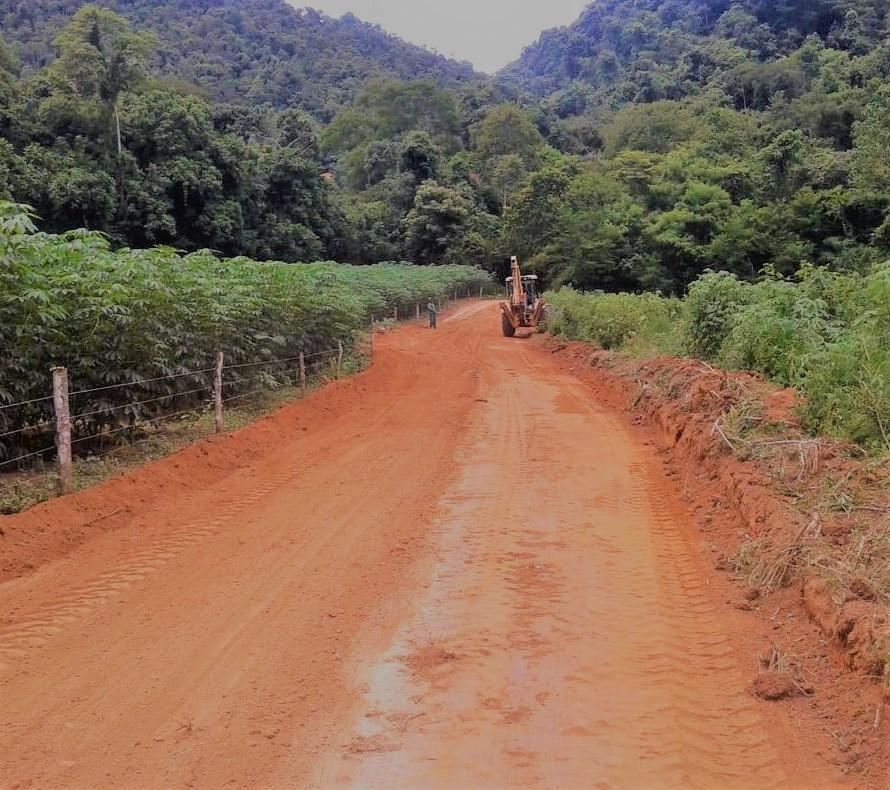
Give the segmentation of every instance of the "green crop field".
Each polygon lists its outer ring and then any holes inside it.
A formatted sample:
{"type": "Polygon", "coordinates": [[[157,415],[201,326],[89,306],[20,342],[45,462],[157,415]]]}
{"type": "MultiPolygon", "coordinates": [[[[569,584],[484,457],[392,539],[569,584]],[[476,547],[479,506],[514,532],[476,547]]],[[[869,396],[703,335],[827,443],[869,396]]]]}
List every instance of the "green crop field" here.
{"type": "Polygon", "coordinates": [[[75,421],[75,436],[117,429],[185,408],[204,398],[217,350],[225,353],[226,364],[245,373],[230,377],[228,395],[258,379],[274,386],[280,368],[256,366],[260,376],[249,365],[297,357],[302,351],[310,360],[322,357],[342,342],[349,350],[373,317],[391,316],[396,308],[405,316],[430,297],[442,300],[457,290],[477,292],[492,282],[484,271],[459,265],[423,267],[400,264],[353,266],[331,263],[295,264],[259,263],[244,258],[222,259],[207,251],[183,255],[170,248],[113,250],[102,235],[79,230],[58,236],[38,233],[23,207],[0,202],[0,416],[0,462],[45,445],[52,413],[50,368],[68,367],[72,394],[72,413],[88,415],[75,421]]]}

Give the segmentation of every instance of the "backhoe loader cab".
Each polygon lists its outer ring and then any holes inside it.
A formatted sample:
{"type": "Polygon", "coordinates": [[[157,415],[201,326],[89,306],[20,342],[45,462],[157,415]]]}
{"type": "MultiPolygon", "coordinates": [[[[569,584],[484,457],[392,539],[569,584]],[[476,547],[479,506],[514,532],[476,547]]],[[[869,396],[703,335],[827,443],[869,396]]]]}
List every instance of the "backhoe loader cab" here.
{"type": "MultiPolygon", "coordinates": [[[[537,275],[523,275],[521,279],[523,292],[524,292],[527,304],[533,304],[538,298],[538,279],[537,275]]],[[[506,279],[507,289],[507,297],[512,304],[514,283],[513,276],[506,279]]]]}
{"type": "Polygon", "coordinates": [[[518,329],[525,328],[536,330],[542,322],[546,311],[546,304],[540,297],[538,285],[538,279],[536,275],[522,275],[518,258],[514,256],[511,260],[512,275],[506,279],[506,291],[507,301],[501,303],[502,319],[502,332],[507,337],[513,337],[518,329]]]}

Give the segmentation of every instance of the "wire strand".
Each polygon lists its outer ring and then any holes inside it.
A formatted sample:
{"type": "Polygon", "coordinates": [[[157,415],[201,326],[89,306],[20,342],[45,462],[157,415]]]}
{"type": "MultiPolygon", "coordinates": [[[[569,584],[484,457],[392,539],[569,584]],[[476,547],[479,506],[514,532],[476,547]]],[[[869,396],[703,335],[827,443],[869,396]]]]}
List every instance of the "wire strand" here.
{"type": "Polygon", "coordinates": [[[129,442],[117,445],[98,453],[91,453],[86,458],[98,459],[103,458],[114,453],[139,445],[153,441],[161,437],[171,435],[173,432],[172,428],[166,428],[157,431],[149,436],[129,442]]]}
{"type": "Polygon", "coordinates": [[[122,426],[118,428],[99,432],[72,440],[72,445],[81,443],[89,440],[112,435],[126,431],[137,429],[155,422],[160,422],[200,411],[209,407],[211,403],[207,402],[200,406],[166,415],[146,421],[127,426],[122,426]]]}
{"type": "Polygon", "coordinates": [[[52,395],[46,396],[29,400],[14,403],[10,404],[0,405],[0,410],[3,410],[16,407],[37,403],[53,399],[52,395]]]}
{"type": "Polygon", "coordinates": [[[338,354],[340,349],[330,349],[332,350],[318,352],[311,354],[304,355],[305,359],[313,358],[321,356],[338,354]]]}
{"type": "Polygon", "coordinates": [[[212,372],[216,369],[212,367],[183,373],[130,382],[126,382],[122,383],[93,388],[69,393],[69,397],[75,397],[75,396],[113,389],[135,386],[162,381],[183,378],[190,376],[199,375],[205,373],[212,372]]]}
{"type": "Polygon", "coordinates": [[[273,373],[264,373],[253,376],[245,377],[239,379],[221,382],[223,387],[231,386],[274,376],[285,376],[289,377],[297,374],[298,370],[294,369],[287,371],[280,371],[273,373]]]}
{"type": "MultiPolygon", "coordinates": [[[[255,362],[234,364],[230,365],[224,365],[223,370],[227,370],[234,369],[267,365],[281,364],[296,361],[300,359],[299,355],[293,357],[273,360],[266,360],[255,362]]],[[[329,350],[303,355],[304,359],[308,359],[320,356],[338,353],[338,349],[329,350]]]]}
{"type": "Polygon", "coordinates": [[[14,430],[3,433],[0,433],[0,439],[28,431],[34,429],[54,425],[54,421],[43,421],[43,422],[27,426],[14,430]]]}
{"type": "Polygon", "coordinates": [[[243,393],[238,395],[233,396],[224,400],[224,403],[228,403],[248,397],[269,392],[269,390],[265,388],[261,388],[247,393],[243,393]]]}
{"type": "Polygon", "coordinates": [[[0,461],[0,467],[37,456],[42,455],[52,450],[56,449],[55,445],[11,459],[0,461]]]}
{"type": "Polygon", "coordinates": [[[202,387],[162,396],[155,398],[137,401],[71,416],[72,420],[85,418],[102,414],[110,413],[128,408],[157,402],[205,391],[211,388],[211,385],[204,385],[202,387]]]}
{"type": "Polygon", "coordinates": [[[237,369],[241,368],[252,367],[267,365],[281,364],[298,360],[299,356],[273,360],[267,360],[248,363],[242,363],[230,365],[224,365],[223,370],[237,369]]]}

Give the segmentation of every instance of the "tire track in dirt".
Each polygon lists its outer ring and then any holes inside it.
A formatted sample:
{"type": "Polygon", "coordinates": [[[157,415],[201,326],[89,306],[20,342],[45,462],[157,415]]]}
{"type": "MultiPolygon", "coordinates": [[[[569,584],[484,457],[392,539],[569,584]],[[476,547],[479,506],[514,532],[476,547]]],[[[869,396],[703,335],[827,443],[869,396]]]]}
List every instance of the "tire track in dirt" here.
{"type": "Polygon", "coordinates": [[[792,746],[777,750],[776,736],[758,712],[684,529],[689,517],[617,420],[588,402],[580,385],[524,349],[520,343],[483,342],[485,399],[459,456],[464,476],[442,501],[437,533],[437,563],[427,592],[384,655],[363,659],[364,698],[336,748],[318,763],[313,786],[409,787],[504,786],[744,788],[834,786],[840,778],[817,761],[806,766],[792,746]]]}
{"type": "MultiPolygon", "coordinates": [[[[249,490],[226,495],[214,503],[211,509],[198,520],[182,522],[174,534],[159,538],[84,584],[47,604],[25,614],[18,612],[13,626],[0,626],[0,674],[12,668],[15,662],[37,649],[62,631],[73,626],[97,607],[143,581],[151,574],[160,570],[184,551],[215,536],[225,527],[249,512],[275,491],[305,474],[312,461],[301,458],[298,463],[289,463],[288,468],[257,478],[249,490]]],[[[366,421],[351,438],[356,438],[374,431],[398,410],[398,400],[391,400],[366,421]]],[[[417,370],[416,355],[394,352],[399,357],[397,385],[409,386],[417,370]]],[[[471,313],[479,307],[469,305],[450,318],[460,320],[462,314],[471,313]]],[[[457,353],[471,351],[473,343],[472,339],[459,345],[457,353]]]]}
{"type": "Polygon", "coordinates": [[[18,614],[14,626],[0,627],[0,673],[10,670],[14,662],[23,658],[44,645],[66,628],[75,626],[79,620],[113,597],[121,594],[161,569],[187,549],[212,538],[227,524],[237,519],[279,488],[295,478],[299,472],[295,469],[283,471],[264,481],[246,495],[225,498],[205,517],[196,521],[183,523],[176,534],[159,540],[133,554],[125,561],[101,573],[90,582],[74,589],[53,601],[26,615],[18,614]]]}
{"type": "MultiPolygon", "coordinates": [[[[0,676],[0,735],[7,747],[0,754],[0,785],[71,786],[268,786],[268,776],[286,762],[285,786],[299,785],[311,759],[351,699],[342,657],[359,635],[375,643],[391,633],[415,561],[424,546],[424,519],[450,479],[452,449],[478,390],[473,357],[474,334],[461,318],[480,309],[472,305],[458,311],[436,336],[413,326],[378,338],[375,365],[369,372],[319,393],[271,418],[283,426],[281,443],[258,447],[250,466],[204,491],[176,495],[153,510],[133,514],[132,523],[99,535],[56,563],[0,586],[0,643],[7,666],[0,676]],[[294,417],[306,426],[302,433],[283,423],[294,417]],[[443,366],[439,349],[459,357],[443,366]]],[[[76,513],[77,496],[58,504],[76,513]]]]}
{"type": "MultiPolygon", "coordinates": [[[[646,617],[635,621],[636,630],[643,632],[631,643],[639,661],[633,672],[625,673],[630,684],[639,675],[665,700],[664,707],[654,711],[663,728],[643,730],[647,740],[675,741],[677,785],[707,787],[735,785],[781,786],[788,783],[752,701],[744,693],[745,684],[712,603],[702,591],[701,570],[692,568],[689,553],[677,530],[677,516],[651,498],[645,466],[632,463],[628,470],[632,481],[627,505],[637,519],[647,520],[654,550],[656,575],[652,586],[640,588],[647,607],[646,617]],[[721,693],[699,688],[686,688],[677,678],[688,676],[707,679],[707,685],[721,693]]],[[[647,573],[647,568],[634,569],[634,575],[647,573]]],[[[642,553],[643,545],[630,548],[642,553]]]]}

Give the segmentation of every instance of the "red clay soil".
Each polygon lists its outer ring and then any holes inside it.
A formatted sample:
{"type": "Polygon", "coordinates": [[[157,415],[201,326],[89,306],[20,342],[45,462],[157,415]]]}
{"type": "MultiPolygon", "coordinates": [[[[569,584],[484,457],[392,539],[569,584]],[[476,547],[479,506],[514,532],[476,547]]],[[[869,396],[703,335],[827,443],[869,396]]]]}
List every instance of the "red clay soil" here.
{"type": "Polygon", "coordinates": [[[879,466],[849,457],[857,454],[842,443],[805,436],[796,418],[799,394],[767,384],[759,375],[723,371],[689,359],[666,357],[643,361],[593,349],[588,344],[536,338],[560,366],[585,382],[597,400],[629,415],[643,441],[653,443],[667,476],[677,483],[716,571],[723,577],[721,587],[727,605],[750,614],[751,649],[760,644],[759,656],[765,669],[752,683],[754,693],[767,700],[803,695],[838,746],[837,761],[867,784],[888,787],[885,706],[890,697],[890,613],[872,585],[851,573],[844,579],[829,574],[831,553],[839,554],[850,536],[886,531],[886,475],[879,466]],[[757,404],[763,443],[774,446],[764,458],[738,445],[732,453],[717,428],[734,407],[757,404]],[[788,562],[788,577],[771,588],[751,585],[745,571],[732,574],[735,557],[757,543],[769,562],[776,553],[788,562]],[[807,510],[821,486],[842,479],[850,491],[875,500],[855,513],[807,510]],[[797,694],[773,691],[786,686],[792,676],[797,694]]]}
{"type": "MultiPolygon", "coordinates": [[[[785,656],[814,653],[820,632],[789,603],[772,615],[714,568],[709,535],[698,528],[698,490],[660,454],[661,433],[631,421],[616,382],[533,341],[503,339],[494,305],[474,302],[445,318],[438,333],[412,325],[377,338],[374,366],[227,438],[206,442],[95,489],[0,520],[3,579],[0,598],[0,787],[292,787],[296,786],[835,787],[886,786],[878,746],[885,724],[859,729],[856,705],[872,704],[864,679],[835,670],[824,639],[825,665],[810,678],[785,656]],[[842,691],[851,698],[846,706],[827,704],[842,691]]],[[[713,531],[730,530],[737,515],[728,507],[713,531]]]]}

